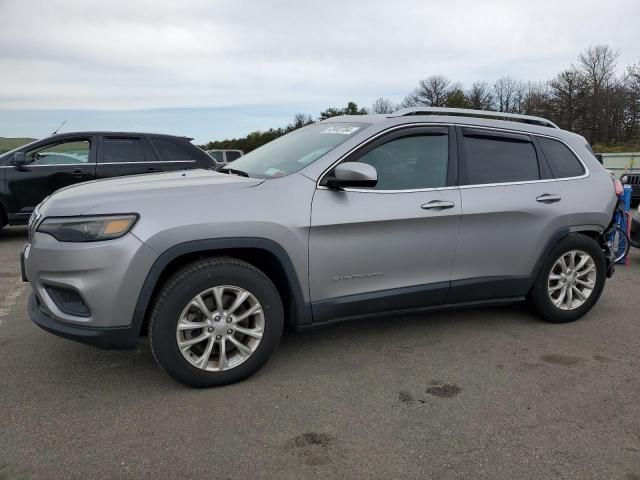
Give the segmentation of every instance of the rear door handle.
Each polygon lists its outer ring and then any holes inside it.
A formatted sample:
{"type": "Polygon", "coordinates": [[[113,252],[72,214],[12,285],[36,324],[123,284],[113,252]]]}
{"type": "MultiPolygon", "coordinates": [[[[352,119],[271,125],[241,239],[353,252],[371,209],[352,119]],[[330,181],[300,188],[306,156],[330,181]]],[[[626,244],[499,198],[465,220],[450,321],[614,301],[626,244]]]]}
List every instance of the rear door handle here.
{"type": "Polygon", "coordinates": [[[452,208],[456,205],[454,203],[449,201],[444,201],[434,200],[424,204],[420,208],[427,210],[434,210],[438,211],[452,208]]]}
{"type": "Polygon", "coordinates": [[[77,168],[73,170],[72,175],[77,178],[81,178],[85,176],[85,172],[81,169],[79,168],[77,168]]]}
{"type": "Polygon", "coordinates": [[[537,202],[549,204],[554,203],[561,201],[562,197],[561,197],[557,195],[546,194],[542,194],[536,198],[537,202]]]}

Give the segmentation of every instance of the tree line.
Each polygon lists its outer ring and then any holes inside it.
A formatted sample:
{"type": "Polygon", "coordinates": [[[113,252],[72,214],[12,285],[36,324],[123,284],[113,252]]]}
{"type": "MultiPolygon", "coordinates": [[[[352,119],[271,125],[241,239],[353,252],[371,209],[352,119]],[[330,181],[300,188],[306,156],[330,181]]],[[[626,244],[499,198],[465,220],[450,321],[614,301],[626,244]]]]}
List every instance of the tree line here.
{"type": "Polygon", "coordinates": [[[319,114],[317,119],[305,114],[296,114],[292,122],[285,127],[252,132],[247,137],[210,142],[202,147],[207,149],[224,148],[237,148],[248,152],[278,137],[303,126],[334,116],[349,114],[353,115],[371,113],[385,114],[393,112],[399,108],[424,106],[466,108],[541,116],[549,119],[563,128],[584,135],[598,152],[640,150],[640,63],[630,65],[618,74],[619,52],[606,45],[595,45],[587,48],[579,55],[575,64],[557,74],[553,79],[545,81],[527,82],[508,76],[498,78],[495,82],[477,81],[467,88],[461,83],[441,74],[433,74],[419,81],[417,87],[412,91],[397,105],[385,97],[378,98],[369,109],[359,107],[355,102],[349,102],[345,108],[329,108],[319,114]]]}
{"type": "Polygon", "coordinates": [[[292,131],[302,127],[331,117],[343,115],[361,115],[369,113],[366,108],[360,108],[355,102],[348,102],[347,106],[343,108],[339,108],[331,107],[322,112],[320,112],[316,120],[310,115],[299,113],[295,114],[291,123],[284,127],[276,128],[270,128],[264,131],[256,131],[249,133],[246,137],[212,141],[200,147],[206,150],[217,149],[238,149],[242,150],[246,153],[275,139],[292,131]]]}

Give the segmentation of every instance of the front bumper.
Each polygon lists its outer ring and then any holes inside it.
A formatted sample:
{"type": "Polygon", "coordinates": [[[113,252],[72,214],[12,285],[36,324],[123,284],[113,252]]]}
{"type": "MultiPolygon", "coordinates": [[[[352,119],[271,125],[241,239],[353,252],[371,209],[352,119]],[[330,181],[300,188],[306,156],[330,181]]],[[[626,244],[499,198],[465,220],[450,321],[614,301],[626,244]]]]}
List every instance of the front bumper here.
{"type": "Polygon", "coordinates": [[[56,320],[49,316],[42,308],[41,303],[33,291],[28,298],[28,309],[29,315],[32,321],[41,328],[58,336],[76,341],[103,349],[130,349],[135,347],[137,343],[139,335],[138,329],[133,327],[113,328],[96,328],[67,324],[56,320]]]}
{"type": "Polygon", "coordinates": [[[146,276],[157,257],[155,253],[132,234],[111,241],[79,243],[61,242],[46,234],[35,232],[31,243],[26,245],[21,256],[21,263],[23,267],[23,278],[30,282],[37,307],[28,308],[34,322],[46,330],[67,338],[71,338],[105,348],[124,348],[132,346],[127,330],[136,331],[136,339],[140,332],[141,323],[135,314],[136,305],[146,276]]]}
{"type": "Polygon", "coordinates": [[[25,258],[28,254],[30,249],[30,244],[26,243],[23,247],[21,251],[20,258],[21,274],[21,278],[23,282],[28,282],[28,279],[26,275],[25,262],[25,258]]]}

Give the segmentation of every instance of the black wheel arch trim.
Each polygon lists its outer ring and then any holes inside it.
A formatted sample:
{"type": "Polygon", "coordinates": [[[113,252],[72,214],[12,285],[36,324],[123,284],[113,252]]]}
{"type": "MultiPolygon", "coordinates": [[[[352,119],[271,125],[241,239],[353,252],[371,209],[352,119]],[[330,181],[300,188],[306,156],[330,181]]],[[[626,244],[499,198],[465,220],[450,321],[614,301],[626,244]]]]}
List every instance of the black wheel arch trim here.
{"type": "MultiPolygon", "coordinates": [[[[589,233],[594,234],[599,238],[603,236],[605,229],[599,225],[576,225],[574,226],[564,227],[558,230],[548,241],[542,253],[538,259],[535,265],[528,283],[528,290],[530,290],[541,269],[544,262],[548,257],[555,245],[563,238],[573,234],[580,234],[589,233]]],[[[607,277],[611,278],[614,268],[613,262],[610,263],[610,259],[606,256],[607,264],[607,277]]]]}
{"type": "Polygon", "coordinates": [[[296,326],[312,324],[311,305],[305,302],[298,276],[291,260],[285,249],[275,241],[266,238],[256,237],[226,237],[222,238],[194,240],[178,244],[164,251],[156,260],[147,275],[137,301],[132,321],[133,330],[139,335],[143,326],[149,305],[160,278],[166,267],[173,261],[185,255],[216,251],[250,249],[264,250],[275,256],[284,270],[291,295],[291,301],[289,306],[296,326]]]}

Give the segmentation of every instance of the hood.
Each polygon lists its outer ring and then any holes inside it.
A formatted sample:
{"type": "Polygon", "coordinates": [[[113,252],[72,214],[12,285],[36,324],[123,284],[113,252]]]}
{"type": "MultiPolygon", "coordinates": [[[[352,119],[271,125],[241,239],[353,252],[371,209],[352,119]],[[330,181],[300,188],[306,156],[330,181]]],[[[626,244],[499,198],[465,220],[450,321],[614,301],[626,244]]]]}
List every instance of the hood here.
{"type": "Polygon", "coordinates": [[[42,203],[39,211],[46,216],[66,216],[100,212],[102,206],[108,210],[135,211],[137,203],[147,203],[155,199],[160,200],[190,196],[199,197],[204,193],[210,193],[253,187],[265,181],[262,179],[248,178],[201,169],[162,173],[135,175],[87,182],[60,189],[42,203]]]}

